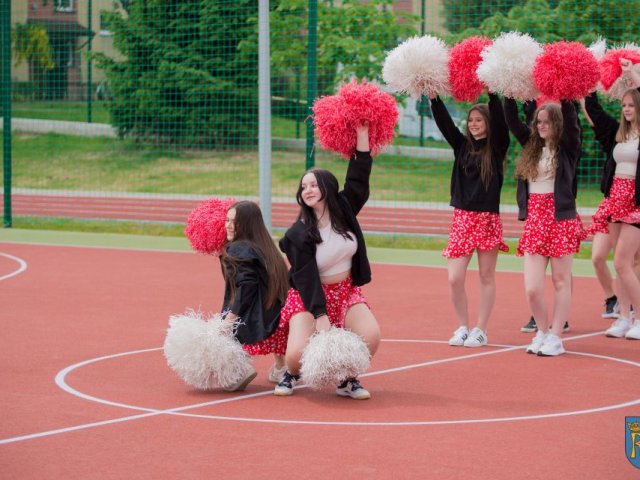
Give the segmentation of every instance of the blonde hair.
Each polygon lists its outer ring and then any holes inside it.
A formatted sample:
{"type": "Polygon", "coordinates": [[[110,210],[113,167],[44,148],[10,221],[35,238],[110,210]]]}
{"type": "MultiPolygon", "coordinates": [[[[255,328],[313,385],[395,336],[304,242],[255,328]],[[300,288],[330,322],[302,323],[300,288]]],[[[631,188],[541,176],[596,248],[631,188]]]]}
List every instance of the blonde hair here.
{"type": "Polygon", "coordinates": [[[618,131],[617,131],[615,139],[617,143],[625,142],[629,140],[634,128],[638,134],[638,130],[640,118],[640,93],[635,89],[629,89],[624,94],[622,98],[623,102],[625,97],[630,96],[634,104],[635,110],[635,119],[633,123],[626,120],[623,113],[621,113],[621,118],[618,131]]]}
{"type": "Polygon", "coordinates": [[[557,168],[558,158],[558,149],[563,130],[563,118],[561,109],[559,105],[554,103],[549,103],[541,106],[535,111],[530,127],[531,134],[523,149],[522,153],[518,160],[515,173],[517,178],[527,180],[536,178],[538,171],[538,166],[546,141],[540,137],[537,127],[538,114],[542,111],[547,111],[552,129],[552,135],[549,139],[549,149],[551,154],[553,172],[557,168]]]}

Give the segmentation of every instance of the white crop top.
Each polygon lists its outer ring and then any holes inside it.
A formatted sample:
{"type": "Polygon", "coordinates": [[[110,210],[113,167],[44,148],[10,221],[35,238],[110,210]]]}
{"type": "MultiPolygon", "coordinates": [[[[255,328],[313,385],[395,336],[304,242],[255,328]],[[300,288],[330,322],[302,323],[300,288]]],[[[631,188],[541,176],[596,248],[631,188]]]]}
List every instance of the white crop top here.
{"type": "Polygon", "coordinates": [[[554,187],[555,171],[553,171],[552,158],[550,151],[547,147],[543,147],[541,157],[538,163],[538,169],[537,176],[533,179],[529,180],[529,193],[534,193],[541,194],[554,192],[554,187]]]}
{"type": "Polygon", "coordinates": [[[623,175],[635,177],[637,168],[639,140],[638,137],[630,140],[616,144],[613,151],[613,157],[616,163],[615,174],[618,175],[623,175]]]}
{"type": "Polygon", "coordinates": [[[323,228],[318,228],[322,241],[316,248],[316,261],[320,276],[330,276],[349,271],[351,270],[352,262],[352,258],[355,254],[357,249],[357,241],[354,234],[349,232],[353,240],[346,239],[340,234],[334,231],[330,224],[323,228]]]}

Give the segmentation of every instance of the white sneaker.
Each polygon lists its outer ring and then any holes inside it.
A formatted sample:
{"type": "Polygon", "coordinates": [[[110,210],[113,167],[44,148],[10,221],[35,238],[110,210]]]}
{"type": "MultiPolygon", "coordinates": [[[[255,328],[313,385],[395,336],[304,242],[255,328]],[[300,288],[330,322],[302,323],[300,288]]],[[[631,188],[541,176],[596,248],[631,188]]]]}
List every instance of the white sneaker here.
{"type": "Polygon", "coordinates": [[[545,333],[539,330],[534,337],[531,344],[526,348],[526,353],[533,354],[537,354],[543,344],[546,337],[545,333]]]}
{"type": "Polygon", "coordinates": [[[463,341],[465,347],[478,347],[483,346],[487,344],[488,340],[487,334],[481,329],[475,326],[468,335],[467,339],[463,341]]]}
{"type": "Polygon", "coordinates": [[[469,335],[469,329],[465,326],[461,326],[454,332],[452,337],[449,340],[449,345],[454,346],[462,346],[469,335]]]}
{"type": "Polygon", "coordinates": [[[636,319],[633,324],[631,328],[626,332],[625,337],[626,339],[640,340],[640,319],[636,319]]]}
{"type": "Polygon", "coordinates": [[[622,317],[620,317],[614,321],[609,329],[604,333],[609,337],[620,338],[624,337],[627,332],[631,329],[631,323],[629,319],[622,317]]]}
{"type": "Polygon", "coordinates": [[[268,378],[269,382],[278,384],[282,379],[287,368],[285,364],[282,368],[277,368],[275,364],[273,364],[269,371],[268,376],[268,378]]]}
{"type": "Polygon", "coordinates": [[[363,388],[357,379],[351,378],[352,379],[345,380],[342,384],[338,386],[336,390],[336,394],[340,396],[347,397],[358,400],[364,400],[372,398],[370,394],[364,387],[363,388]]]}
{"type": "Polygon", "coordinates": [[[545,338],[537,353],[538,356],[557,356],[565,353],[565,351],[561,338],[551,333],[548,333],[545,338]]]}

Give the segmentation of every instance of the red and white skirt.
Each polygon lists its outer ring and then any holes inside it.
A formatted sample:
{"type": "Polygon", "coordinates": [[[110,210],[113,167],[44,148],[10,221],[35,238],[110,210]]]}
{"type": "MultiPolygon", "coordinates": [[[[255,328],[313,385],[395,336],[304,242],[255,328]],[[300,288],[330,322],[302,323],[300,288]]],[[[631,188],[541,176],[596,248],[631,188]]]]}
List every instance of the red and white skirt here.
{"type": "Polygon", "coordinates": [[[619,222],[631,224],[640,224],[640,207],[635,206],[635,179],[631,179],[615,177],[609,194],[608,205],[608,214],[611,222],[619,222]]]}
{"type": "MultiPolygon", "coordinates": [[[[322,285],[326,301],[326,310],[331,324],[339,328],[344,328],[347,312],[350,307],[356,304],[363,303],[367,303],[360,287],[353,285],[351,277],[348,278],[338,283],[322,285]]],[[[280,328],[285,324],[288,328],[290,318],[298,313],[307,311],[297,290],[290,287],[285,304],[281,312],[280,328]]]]}
{"type": "Polygon", "coordinates": [[[491,212],[482,212],[468,211],[456,208],[454,209],[447,247],[442,252],[443,256],[449,258],[457,258],[466,256],[472,254],[475,249],[482,250],[492,250],[497,246],[500,251],[508,252],[509,248],[503,239],[503,225],[499,214],[491,212]]]}
{"type": "Polygon", "coordinates": [[[243,349],[252,356],[259,355],[275,354],[284,355],[286,352],[287,343],[288,339],[289,327],[288,323],[284,324],[280,323],[275,332],[270,336],[258,342],[251,344],[244,344],[243,349]]]}
{"type": "Polygon", "coordinates": [[[523,233],[517,249],[517,255],[522,257],[525,253],[541,255],[547,257],[558,257],[579,252],[580,243],[587,237],[579,215],[572,219],[556,221],[554,217],[554,193],[547,194],[529,194],[528,203],[528,211],[523,233]]]}
{"type": "Polygon", "coordinates": [[[596,233],[600,233],[609,234],[609,213],[608,198],[604,197],[596,211],[592,217],[592,221],[587,228],[587,235],[595,235],[596,233]]]}

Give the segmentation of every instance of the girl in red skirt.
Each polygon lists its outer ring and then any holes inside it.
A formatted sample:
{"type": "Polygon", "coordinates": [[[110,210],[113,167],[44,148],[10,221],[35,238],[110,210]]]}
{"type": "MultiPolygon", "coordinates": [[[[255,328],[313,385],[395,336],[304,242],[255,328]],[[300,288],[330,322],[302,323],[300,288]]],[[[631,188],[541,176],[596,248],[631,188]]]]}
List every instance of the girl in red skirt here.
{"type": "Polygon", "coordinates": [[[500,197],[503,180],[503,166],[509,143],[509,135],[500,99],[494,94],[489,94],[489,104],[479,104],[472,107],[467,114],[467,127],[464,135],[455,125],[442,101],[437,97],[431,99],[431,107],[436,124],[454,151],[454,161],[451,177],[451,205],[454,209],[448,244],[442,255],[448,258],[448,275],[450,296],[455,310],[458,326],[448,343],[453,346],[480,347],[488,343],[487,326],[495,300],[495,273],[498,251],[509,251],[503,239],[503,230],[499,211],[500,197]],[[473,251],[477,251],[480,285],[480,294],[477,323],[473,329],[469,330],[468,302],[465,287],[466,274],[473,251]]]}
{"type": "MultiPolygon", "coordinates": [[[[269,380],[275,383],[280,381],[285,370],[284,359],[286,348],[288,330],[286,325],[280,326],[280,312],[288,290],[287,269],[284,261],[265,226],[261,212],[257,204],[249,201],[241,201],[232,205],[228,210],[225,223],[227,242],[220,259],[225,284],[225,288],[222,312],[227,312],[225,319],[233,323],[240,318],[234,328],[234,335],[250,355],[259,355],[274,354],[275,362],[269,373],[269,380]]],[[[243,390],[256,375],[254,370],[234,388],[227,390],[243,390]]]]}
{"type": "MultiPolygon", "coordinates": [[[[640,339],[640,320],[631,321],[630,305],[640,306],[640,281],[634,271],[634,258],[640,247],[640,173],[639,169],[640,103],[640,93],[635,89],[629,89],[623,96],[620,122],[606,113],[599,104],[595,93],[586,98],[585,107],[594,124],[596,137],[607,154],[607,159],[603,181],[603,190],[607,198],[605,214],[609,222],[609,230],[614,248],[614,264],[618,280],[618,295],[620,306],[620,315],[606,332],[607,336],[619,338],[640,339]]],[[[630,70],[631,66],[629,61],[621,59],[622,70],[630,70]]]]}
{"type": "Polygon", "coordinates": [[[570,310],[573,255],[579,251],[580,243],[586,236],[576,209],[577,179],[576,175],[577,163],[580,156],[580,131],[575,108],[572,102],[562,101],[561,106],[551,103],[540,106],[534,114],[531,127],[522,122],[519,117],[515,100],[505,99],[505,117],[509,128],[523,148],[516,170],[517,184],[518,219],[525,221],[524,231],[518,246],[517,255],[524,256],[524,271],[525,289],[530,309],[536,321],[538,330],[532,342],[527,348],[526,352],[546,356],[556,356],[565,352],[560,336],[565,322],[569,320],[570,310]],[[548,309],[544,294],[545,272],[550,262],[554,289],[554,310],[551,330],[548,329],[548,309]]]}
{"type": "MultiPolygon", "coordinates": [[[[380,340],[379,326],[359,287],[371,281],[371,271],[366,252],[363,234],[356,217],[368,199],[372,158],[369,152],[369,126],[361,123],[356,130],[356,151],[349,162],[344,189],[339,191],[338,181],[331,172],[321,169],[311,169],[301,179],[297,194],[300,211],[297,221],[289,228],[280,242],[280,247],[292,265],[289,274],[290,288],[281,316],[281,325],[288,325],[289,331],[286,358],[287,370],[274,391],[274,395],[285,396],[293,394],[293,388],[300,378],[300,360],[311,335],[317,330],[325,330],[332,326],[349,329],[363,338],[372,356],[377,350],[380,340]]],[[[336,389],[336,395],[362,400],[370,398],[370,393],[354,378],[346,378],[336,389]]]]}

